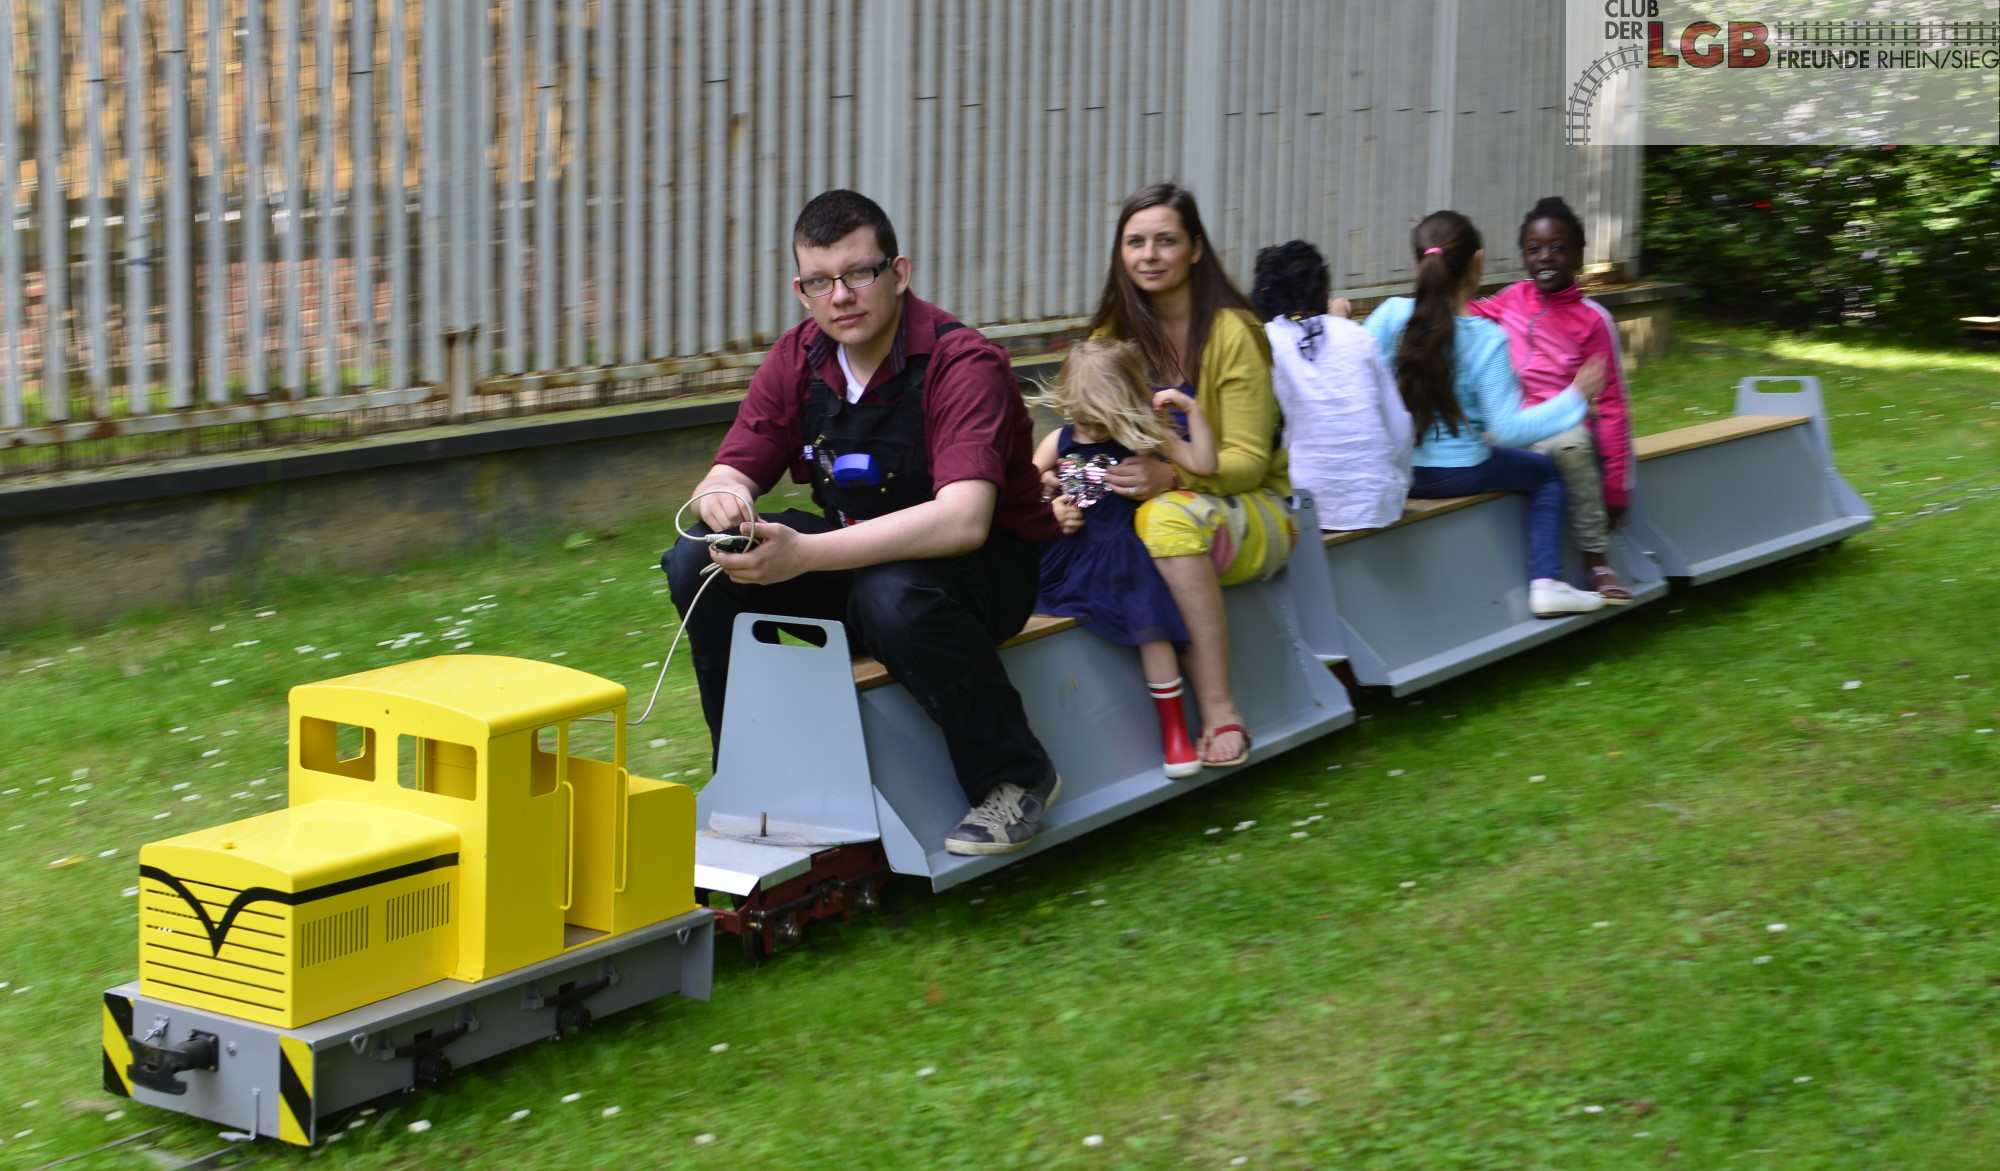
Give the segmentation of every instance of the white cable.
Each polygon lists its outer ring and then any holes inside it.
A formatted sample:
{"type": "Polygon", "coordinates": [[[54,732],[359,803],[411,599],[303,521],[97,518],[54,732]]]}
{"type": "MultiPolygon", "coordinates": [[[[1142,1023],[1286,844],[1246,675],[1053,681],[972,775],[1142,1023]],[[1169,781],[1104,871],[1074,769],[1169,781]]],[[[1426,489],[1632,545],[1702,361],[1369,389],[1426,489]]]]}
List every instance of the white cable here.
{"type": "Polygon", "coordinates": [[[688,611],[684,614],[665,658],[662,663],[661,670],[645,710],[637,717],[627,722],[627,726],[637,726],[649,717],[656,703],[673,656],[685,632],[688,619],[702,595],[719,574],[721,566],[712,564],[702,570],[703,581],[689,604],[688,611]]]}
{"type": "MultiPolygon", "coordinates": [[[[674,526],[681,537],[691,540],[702,540],[706,539],[687,532],[681,525],[682,518],[689,507],[706,496],[726,494],[734,496],[744,507],[744,511],[749,517],[748,523],[749,531],[745,535],[754,540],[757,518],[751,503],[736,488],[716,488],[697,493],[681,506],[674,517],[674,526]]],[[[728,535],[712,533],[708,536],[728,535]]]]}
{"type": "MultiPolygon", "coordinates": [[[[626,722],[626,727],[635,726],[645,721],[654,709],[674,654],[700,599],[723,567],[712,562],[701,571],[702,582],[683,613],[674,638],[664,659],[646,708],[639,716],[626,722]]],[[[681,525],[682,518],[689,507],[705,496],[727,494],[736,497],[750,516],[746,536],[755,541],[756,514],[749,501],[734,488],[717,488],[698,493],[681,506],[674,517],[674,526],[681,537],[693,541],[703,541],[707,538],[688,533],[681,525]]],[[[615,722],[602,717],[583,717],[581,722],[615,722]]],[[[709,533],[709,537],[731,535],[709,533]]]]}

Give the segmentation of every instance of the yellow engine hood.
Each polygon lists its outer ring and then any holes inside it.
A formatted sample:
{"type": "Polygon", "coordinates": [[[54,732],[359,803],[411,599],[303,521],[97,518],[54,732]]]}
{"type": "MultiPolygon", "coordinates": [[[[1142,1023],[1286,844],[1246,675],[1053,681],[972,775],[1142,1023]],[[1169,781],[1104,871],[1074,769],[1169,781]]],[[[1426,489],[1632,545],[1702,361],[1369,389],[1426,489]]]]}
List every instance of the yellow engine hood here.
{"type": "Polygon", "coordinates": [[[342,801],[322,800],[170,838],[141,847],[140,862],[173,875],[241,889],[256,887],[295,893],[406,866],[451,864],[440,859],[457,854],[458,831],[447,823],[390,808],[342,801]]]}

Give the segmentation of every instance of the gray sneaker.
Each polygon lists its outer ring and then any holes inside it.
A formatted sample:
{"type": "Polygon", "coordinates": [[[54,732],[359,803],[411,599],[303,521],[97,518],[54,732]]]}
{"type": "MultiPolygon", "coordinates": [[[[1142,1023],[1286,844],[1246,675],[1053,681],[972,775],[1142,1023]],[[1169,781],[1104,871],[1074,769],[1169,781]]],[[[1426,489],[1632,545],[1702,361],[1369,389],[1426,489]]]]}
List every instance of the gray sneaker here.
{"type": "Polygon", "coordinates": [[[985,855],[1011,852],[1025,847],[1037,834],[1040,820],[1060,792],[1060,779],[1052,770],[1041,785],[1031,791],[1011,783],[1001,783],[948,834],[945,845],[949,853],[961,855],[985,855]]]}

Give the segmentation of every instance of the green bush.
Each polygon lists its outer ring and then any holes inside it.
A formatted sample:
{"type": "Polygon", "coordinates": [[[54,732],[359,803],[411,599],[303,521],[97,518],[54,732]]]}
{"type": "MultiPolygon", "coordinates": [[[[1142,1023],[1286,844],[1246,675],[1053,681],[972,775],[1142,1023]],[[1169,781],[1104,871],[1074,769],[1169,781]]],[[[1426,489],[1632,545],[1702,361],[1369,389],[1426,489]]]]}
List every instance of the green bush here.
{"type": "Polygon", "coordinates": [[[2000,314],[2000,153],[1989,149],[1897,147],[1863,149],[1686,147],[1650,149],[1646,165],[1645,268],[1649,274],[1685,281],[1696,288],[1699,307],[1715,315],[1769,321],[1793,330],[1832,325],[1868,327],[1911,336],[1956,334],[1960,316],[2000,314]]]}

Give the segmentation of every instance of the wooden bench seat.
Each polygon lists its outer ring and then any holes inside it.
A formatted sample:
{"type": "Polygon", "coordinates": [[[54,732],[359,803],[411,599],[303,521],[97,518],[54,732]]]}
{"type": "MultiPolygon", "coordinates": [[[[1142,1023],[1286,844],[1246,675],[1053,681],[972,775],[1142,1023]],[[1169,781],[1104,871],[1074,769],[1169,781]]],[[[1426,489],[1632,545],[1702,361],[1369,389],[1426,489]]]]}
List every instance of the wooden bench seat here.
{"type": "MultiPolygon", "coordinates": [[[[1078,625],[1075,619],[1044,614],[1033,614],[1020,633],[1000,645],[1004,648],[1029,642],[1073,628],[1078,625]]],[[[853,659],[852,666],[854,682],[857,690],[865,690],[891,683],[892,679],[886,668],[871,656],[858,656],[853,659]]]]}
{"type": "MultiPolygon", "coordinates": [[[[1720,419],[1638,438],[1635,442],[1635,457],[1642,461],[1807,423],[1811,416],[1751,415],[1720,419]]],[[[1485,493],[1462,497],[1406,500],[1404,515],[1389,528],[1399,528],[1501,497],[1505,493],[1485,493]]],[[[1019,634],[1002,644],[1003,649],[1076,627],[1076,620],[1036,613],[1019,634]]],[[[887,669],[872,657],[862,656],[853,659],[852,670],[856,690],[867,690],[893,681],[887,669]]],[[[1323,545],[1330,547],[1360,539],[1382,528],[1322,533],[1323,545]]]]}
{"type": "Polygon", "coordinates": [[[1809,423],[1812,417],[1800,415],[1741,415],[1636,438],[1633,449],[1637,459],[1643,461],[1745,437],[1809,423]]]}
{"type": "MultiPolygon", "coordinates": [[[[1810,416],[1779,416],[1749,415],[1722,419],[1641,437],[1634,441],[1635,458],[1643,461],[1810,422],[1810,416]]],[[[1400,527],[1497,498],[1504,493],[1485,493],[1464,497],[1406,500],[1403,517],[1387,528],[1400,527]]],[[[1363,529],[1322,533],[1322,543],[1330,547],[1362,538],[1381,529],[1363,529]]]]}
{"type": "MultiPolygon", "coordinates": [[[[1505,493],[1492,492],[1460,497],[1428,499],[1410,498],[1406,500],[1402,517],[1387,528],[1398,528],[1439,515],[1459,510],[1486,501],[1500,498],[1505,493]]],[[[1362,529],[1322,533],[1322,543],[1330,548],[1386,529],[1362,529]]]]}

